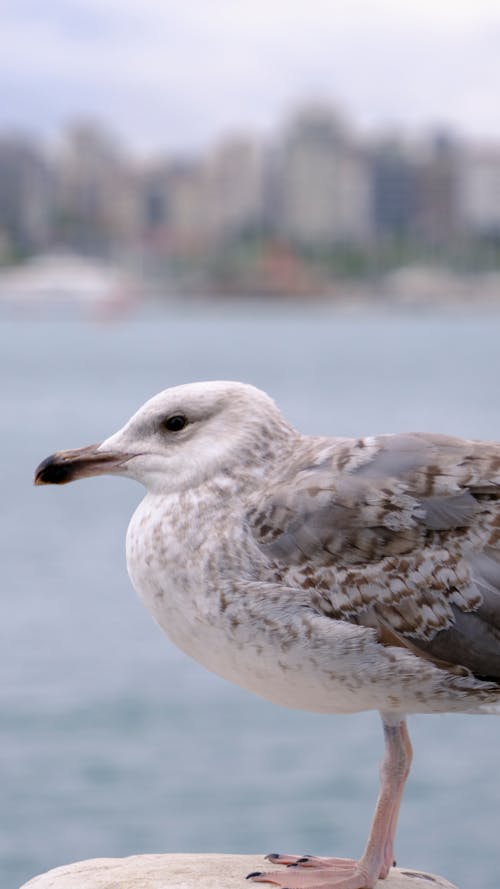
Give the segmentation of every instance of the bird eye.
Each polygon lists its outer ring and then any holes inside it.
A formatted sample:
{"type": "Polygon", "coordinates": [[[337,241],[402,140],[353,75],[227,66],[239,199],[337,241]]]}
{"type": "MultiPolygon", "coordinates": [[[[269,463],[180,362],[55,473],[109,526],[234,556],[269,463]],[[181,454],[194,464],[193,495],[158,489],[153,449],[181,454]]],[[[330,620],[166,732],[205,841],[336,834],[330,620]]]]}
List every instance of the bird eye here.
{"type": "Polygon", "coordinates": [[[177,432],[183,429],[187,424],[187,419],[184,415],[178,414],[180,415],[174,415],[164,420],[162,424],[164,428],[171,432],[177,432]]]}

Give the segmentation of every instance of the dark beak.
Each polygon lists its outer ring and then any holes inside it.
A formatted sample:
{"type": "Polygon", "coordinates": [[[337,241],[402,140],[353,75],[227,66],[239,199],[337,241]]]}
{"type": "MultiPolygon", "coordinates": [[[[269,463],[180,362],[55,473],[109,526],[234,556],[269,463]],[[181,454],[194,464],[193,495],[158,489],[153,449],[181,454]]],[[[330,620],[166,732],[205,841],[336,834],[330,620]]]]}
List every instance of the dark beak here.
{"type": "Polygon", "coordinates": [[[63,484],[82,478],[114,472],[133,455],[128,454],[98,451],[100,445],[96,444],[78,449],[56,452],[42,461],[35,471],[34,485],[63,484]]]}

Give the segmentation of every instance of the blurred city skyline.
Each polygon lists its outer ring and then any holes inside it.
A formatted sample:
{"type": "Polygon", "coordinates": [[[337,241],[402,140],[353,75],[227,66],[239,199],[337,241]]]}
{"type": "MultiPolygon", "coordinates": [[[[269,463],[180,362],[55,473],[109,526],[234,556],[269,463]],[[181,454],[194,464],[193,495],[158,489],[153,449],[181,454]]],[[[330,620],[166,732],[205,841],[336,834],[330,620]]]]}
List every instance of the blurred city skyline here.
{"type": "Polygon", "coordinates": [[[457,138],[447,129],[411,137],[394,131],[374,138],[363,137],[334,103],[307,103],[277,123],[271,138],[263,139],[251,133],[223,134],[198,155],[162,152],[142,161],[99,120],[72,121],[60,132],[57,147],[48,152],[40,141],[0,134],[0,265],[20,261],[39,253],[64,250],[128,265],[159,281],[161,292],[295,294],[330,293],[345,280],[371,281],[406,267],[424,267],[424,287],[448,293],[460,289],[455,277],[429,281],[429,267],[457,275],[494,274],[494,291],[498,293],[500,266],[500,142],[457,138]]]}
{"type": "Polygon", "coordinates": [[[354,0],[341,6],[320,0],[315,3],[254,0],[251,6],[220,0],[205,4],[180,4],[171,0],[110,0],[104,5],[95,0],[55,0],[42,8],[32,0],[20,0],[15,4],[3,4],[0,38],[0,130],[22,131],[44,140],[52,140],[69,118],[95,117],[104,121],[134,152],[202,151],[221,133],[232,129],[254,131],[263,138],[301,97],[322,100],[338,99],[363,134],[391,128],[413,131],[442,127],[476,139],[500,140],[497,94],[500,81],[500,6],[491,0],[458,0],[453,5],[411,0],[399,5],[395,0],[354,0]]]}
{"type": "MultiPolygon", "coordinates": [[[[494,274],[497,293],[500,273],[500,118],[496,100],[500,79],[500,9],[497,0],[457,0],[453,5],[421,0],[353,0],[340,6],[327,0],[242,4],[218,0],[203,5],[172,0],[53,0],[43,10],[32,0],[20,0],[2,11],[0,45],[0,264],[6,265],[60,250],[132,267],[159,281],[161,292],[289,293],[302,294],[333,292],[349,280],[371,282],[393,272],[417,267],[427,289],[429,268],[460,276],[494,274]]],[[[455,277],[438,286],[447,292],[459,290],[455,277]]]]}

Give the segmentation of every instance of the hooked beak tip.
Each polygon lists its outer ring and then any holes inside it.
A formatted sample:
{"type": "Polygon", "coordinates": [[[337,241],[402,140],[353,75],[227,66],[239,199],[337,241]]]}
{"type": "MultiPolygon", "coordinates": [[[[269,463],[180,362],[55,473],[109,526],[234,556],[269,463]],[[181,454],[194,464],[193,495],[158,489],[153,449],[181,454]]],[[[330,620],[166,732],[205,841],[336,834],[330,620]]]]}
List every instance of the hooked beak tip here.
{"type": "Polygon", "coordinates": [[[99,445],[92,445],[79,449],[56,452],[43,460],[35,470],[34,485],[38,486],[51,484],[56,485],[65,484],[80,478],[110,473],[116,470],[133,455],[99,450],[99,445]]]}
{"type": "Polygon", "coordinates": [[[42,461],[36,469],[33,482],[35,486],[54,484],[62,484],[71,480],[72,474],[72,464],[61,459],[62,455],[56,452],[42,461]]]}

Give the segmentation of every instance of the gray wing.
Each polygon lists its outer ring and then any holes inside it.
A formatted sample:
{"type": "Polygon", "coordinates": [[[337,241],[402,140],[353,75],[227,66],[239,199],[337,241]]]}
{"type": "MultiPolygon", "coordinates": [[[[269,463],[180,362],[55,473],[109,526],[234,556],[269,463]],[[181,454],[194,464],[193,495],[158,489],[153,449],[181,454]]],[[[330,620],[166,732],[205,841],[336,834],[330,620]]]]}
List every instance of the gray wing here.
{"type": "Polygon", "coordinates": [[[302,457],[298,454],[292,471],[248,515],[261,552],[280,581],[309,590],[314,607],[330,617],[376,628],[382,643],[403,645],[447,667],[463,667],[482,677],[500,679],[500,445],[434,435],[410,434],[386,436],[310,446],[302,457]]]}

